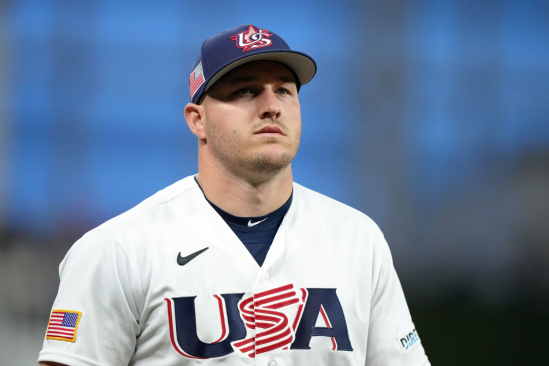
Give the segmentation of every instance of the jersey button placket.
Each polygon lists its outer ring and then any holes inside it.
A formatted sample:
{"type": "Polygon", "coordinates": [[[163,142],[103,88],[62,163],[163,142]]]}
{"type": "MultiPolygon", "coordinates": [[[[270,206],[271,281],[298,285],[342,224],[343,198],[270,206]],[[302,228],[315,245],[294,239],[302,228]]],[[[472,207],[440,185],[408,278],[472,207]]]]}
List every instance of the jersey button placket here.
{"type": "Polygon", "coordinates": [[[272,361],[271,360],[268,364],[268,366],[276,366],[276,362],[272,361]]]}
{"type": "MultiPolygon", "coordinates": [[[[269,272],[267,271],[266,271],[263,276],[264,280],[269,280],[270,276],[269,272]]],[[[271,366],[270,364],[269,366],[271,366]]]]}

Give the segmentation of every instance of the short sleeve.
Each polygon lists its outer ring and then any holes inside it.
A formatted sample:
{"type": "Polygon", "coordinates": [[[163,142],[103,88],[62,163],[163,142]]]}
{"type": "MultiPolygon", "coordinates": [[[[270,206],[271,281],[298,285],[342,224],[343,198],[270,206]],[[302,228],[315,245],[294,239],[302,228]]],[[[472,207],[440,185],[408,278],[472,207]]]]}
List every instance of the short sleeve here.
{"type": "Polygon", "coordinates": [[[423,348],[418,334],[412,321],[402,288],[395,270],[389,248],[381,232],[375,243],[375,258],[372,288],[373,292],[371,303],[370,326],[369,331],[366,364],[368,366],[429,366],[430,364],[423,348]]]}
{"type": "Polygon", "coordinates": [[[67,313],[71,315],[80,314],[76,322],[68,325],[67,332],[75,337],[71,340],[65,340],[53,337],[50,329],[54,315],[50,315],[50,322],[38,361],[49,361],[78,366],[82,365],[127,365],[134,351],[139,330],[139,299],[132,263],[127,253],[111,234],[97,230],[88,233],[73,245],[60,265],[60,283],[59,290],[52,309],[52,313],[60,314],[67,313]]]}

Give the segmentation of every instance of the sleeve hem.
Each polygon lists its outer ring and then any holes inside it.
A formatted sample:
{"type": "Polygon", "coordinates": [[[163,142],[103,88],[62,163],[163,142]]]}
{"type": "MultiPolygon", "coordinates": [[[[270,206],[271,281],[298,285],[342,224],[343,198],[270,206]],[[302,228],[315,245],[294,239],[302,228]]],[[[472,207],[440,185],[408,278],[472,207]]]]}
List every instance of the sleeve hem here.
{"type": "Polygon", "coordinates": [[[101,366],[101,364],[87,358],[71,354],[67,354],[56,352],[55,353],[51,352],[47,352],[42,351],[39,355],[38,362],[54,362],[72,366],[101,366]]]}

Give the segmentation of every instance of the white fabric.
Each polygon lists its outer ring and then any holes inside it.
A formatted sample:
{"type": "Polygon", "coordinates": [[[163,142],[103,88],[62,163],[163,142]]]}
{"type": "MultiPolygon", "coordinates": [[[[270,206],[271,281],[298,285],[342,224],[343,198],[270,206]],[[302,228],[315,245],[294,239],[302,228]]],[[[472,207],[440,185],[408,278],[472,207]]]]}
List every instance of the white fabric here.
{"type": "Polygon", "coordinates": [[[237,237],[210,205],[191,175],[157,193],[134,208],[91,231],[74,244],[60,265],[60,288],[52,309],[80,310],[82,314],[74,343],[56,340],[45,340],[38,361],[51,361],[71,365],[267,365],[318,365],[424,366],[429,364],[421,343],[405,354],[397,337],[414,329],[401,287],[393,266],[388,246],[379,228],[365,215],[347,206],[294,183],[293,202],[282,223],[263,266],[259,266],[237,237]],[[236,351],[221,357],[200,360],[186,357],[179,353],[171,342],[166,298],[195,296],[197,333],[202,342],[211,343],[221,335],[220,317],[214,295],[242,293],[247,295],[292,283],[298,288],[335,288],[345,319],[353,351],[333,350],[330,337],[312,336],[310,343],[311,349],[278,350],[250,358],[236,351]],[[178,253],[185,256],[206,247],[210,248],[183,266],[177,264],[178,253]]]}

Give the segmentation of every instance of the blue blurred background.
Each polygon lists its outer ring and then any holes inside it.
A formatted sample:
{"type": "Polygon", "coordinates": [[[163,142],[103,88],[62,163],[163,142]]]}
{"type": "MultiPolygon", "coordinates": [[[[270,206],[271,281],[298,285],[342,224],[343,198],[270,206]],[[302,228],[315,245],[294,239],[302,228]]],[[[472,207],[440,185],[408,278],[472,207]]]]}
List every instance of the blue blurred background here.
{"type": "Polygon", "coordinates": [[[72,243],[90,229],[133,206],[160,189],[197,171],[197,142],[186,126],[182,112],[188,100],[188,74],[204,38],[240,24],[253,24],[280,34],[294,48],[314,56],[319,71],[311,83],[302,88],[303,140],[293,165],[295,181],[365,212],[379,224],[386,236],[420,336],[433,365],[549,365],[545,339],[549,323],[549,78],[549,2],[528,0],[446,1],[288,1],[266,2],[186,1],[28,1],[0,0],[0,365],[35,365],[58,284],[57,266],[72,243]]]}

